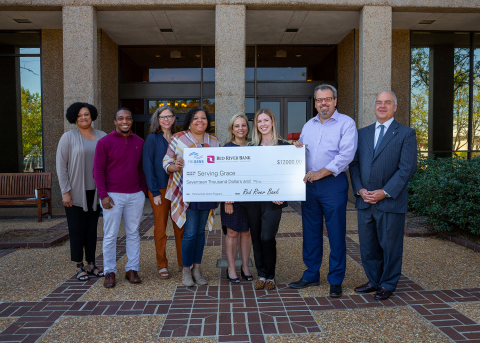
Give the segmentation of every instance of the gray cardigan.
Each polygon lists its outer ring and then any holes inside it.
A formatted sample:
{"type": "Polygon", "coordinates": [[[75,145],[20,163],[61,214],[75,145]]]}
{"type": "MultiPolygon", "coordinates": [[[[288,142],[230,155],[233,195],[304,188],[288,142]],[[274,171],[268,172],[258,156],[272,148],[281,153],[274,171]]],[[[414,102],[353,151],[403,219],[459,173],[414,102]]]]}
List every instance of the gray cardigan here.
{"type": "MultiPolygon", "coordinates": [[[[85,212],[88,211],[85,187],[85,158],[82,137],[78,128],[76,128],[63,134],[58,145],[56,157],[56,168],[60,187],[62,195],[67,192],[71,194],[74,206],[82,207],[85,212]]],[[[96,142],[107,134],[102,131],[94,129],[95,140],[96,142]]],[[[97,210],[98,198],[98,194],[96,190],[95,191],[93,210],[97,210]]]]}

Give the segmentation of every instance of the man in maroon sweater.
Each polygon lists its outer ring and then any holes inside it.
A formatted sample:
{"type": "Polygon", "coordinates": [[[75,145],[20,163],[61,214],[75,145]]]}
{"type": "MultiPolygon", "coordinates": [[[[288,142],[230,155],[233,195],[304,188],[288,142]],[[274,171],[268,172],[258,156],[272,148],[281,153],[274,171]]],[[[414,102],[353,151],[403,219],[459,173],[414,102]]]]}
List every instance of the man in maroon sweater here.
{"type": "Polygon", "coordinates": [[[115,114],[115,130],[98,141],[95,152],[93,174],[103,210],[104,233],[103,244],[104,268],[105,276],[104,287],[110,288],[115,286],[116,262],[116,244],[120,223],[123,216],[126,238],[126,249],[128,261],[125,267],[126,273],[125,278],[132,283],[141,283],[138,273],[140,250],[140,238],[138,229],[143,211],[147,189],[141,161],[144,140],[130,131],[133,121],[131,110],[121,107],[115,114]]]}

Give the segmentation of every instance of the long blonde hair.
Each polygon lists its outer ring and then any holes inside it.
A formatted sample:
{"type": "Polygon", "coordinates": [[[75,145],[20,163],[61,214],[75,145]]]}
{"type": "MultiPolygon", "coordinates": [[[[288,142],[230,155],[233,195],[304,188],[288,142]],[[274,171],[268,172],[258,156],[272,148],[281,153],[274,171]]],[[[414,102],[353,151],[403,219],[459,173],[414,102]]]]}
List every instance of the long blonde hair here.
{"type": "Polygon", "coordinates": [[[250,131],[248,123],[248,119],[245,114],[239,113],[241,114],[235,114],[230,120],[228,126],[228,137],[225,143],[226,144],[235,140],[235,137],[233,133],[233,127],[235,122],[238,118],[242,118],[244,119],[246,124],[247,124],[247,133],[245,137],[246,138],[248,138],[249,131],[250,131]]]}
{"type": "Polygon", "coordinates": [[[258,116],[261,114],[266,114],[271,118],[272,122],[272,140],[274,144],[274,145],[278,145],[278,139],[282,139],[279,135],[277,130],[277,126],[276,119],[274,114],[270,109],[266,108],[260,108],[255,114],[253,127],[252,134],[252,144],[256,146],[260,145],[262,135],[261,134],[258,129],[258,116]]]}
{"type": "Polygon", "coordinates": [[[172,134],[176,133],[176,125],[177,123],[175,113],[172,107],[168,106],[169,105],[164,105],[164,106],[157,108],[157,110],[153,113],[151,118],[150,121],[150,133],[158,133],[163,131],[160,124],[159,123],[159,117],[162,112],[166,110],[169,110],[174,116],[174,120],[171,127],[171,132],[172,134]]]}

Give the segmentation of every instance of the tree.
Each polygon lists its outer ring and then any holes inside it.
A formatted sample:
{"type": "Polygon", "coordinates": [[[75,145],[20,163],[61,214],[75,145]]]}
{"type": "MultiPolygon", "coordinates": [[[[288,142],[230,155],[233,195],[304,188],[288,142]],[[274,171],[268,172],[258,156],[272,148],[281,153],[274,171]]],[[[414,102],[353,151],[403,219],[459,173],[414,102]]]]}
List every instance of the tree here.
{"type": "MultiPolygon", "coordinates": [[[[452,114],[453,120],[453,130],[451,138],[445,139],[452,139],[452,150],[466,150],[468,146],[467,140],[469,127],[469,81],[470,73],[473,72],[474,81],[473,110],[472,130],[473,134],[472,150],[480,150],[480,60],[476,56],[474,62],[474,70],[470,71],[470,48],[460,48],[456,47],[454,50],[454,110],[452,114]]],[[[430,59],[429,61],[430,47],[417,47],[411,49],[411,126],[416,130],[419,150],[428,150],[428,120],[429,110],[428,105],[430,89],[429,80],[430,59]]]]}
{"type": "Polygon", "coordinates": [[[417,150],[422,151],[428,150],[428,91],[421,93],[412,93],[411,98],[411,111],[410,124],[412,128],[414,128],[417,134],[417,150]]]}
{"type": "Polygon", "coordinates": [[[22,130],[23,156],[25,157],[30,154],[38,155],[42,155],[42,128],[41,105],[41,96],[37,93],[30,93],[30,91],[21,87],[21,100],[22,122],[22,130]]]}
{"type": "Polygon", "coordinates": [[[428,106],[429,96],[429,48],[412,48],[411,57],[411,109],[410,111],[411,127],[414,128],[417,134],[417,147],[419,151],[428,150],[428,118],[429,110],[428,106]]]}

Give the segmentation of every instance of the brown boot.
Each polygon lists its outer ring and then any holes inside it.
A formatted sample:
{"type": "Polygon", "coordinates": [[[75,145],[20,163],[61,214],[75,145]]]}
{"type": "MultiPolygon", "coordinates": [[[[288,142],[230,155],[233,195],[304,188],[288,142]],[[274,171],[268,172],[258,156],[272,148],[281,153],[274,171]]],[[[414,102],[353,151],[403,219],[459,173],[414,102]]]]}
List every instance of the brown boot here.
{"type": "Polygon", "coordinates": [[[111,288],[115,287],[116,282],[115,281],[115,274],[114,272],[110,272],[105,275],[104,283],[104,287],[107,288],[111,288]]]}
{"type": "Polygon", "coordinates": [[[137,271],[133,270],[129,270],[125,275],[125,279],[129,280],[130,283],[141,283],[141,279],[139,276],[137,271]]]}

